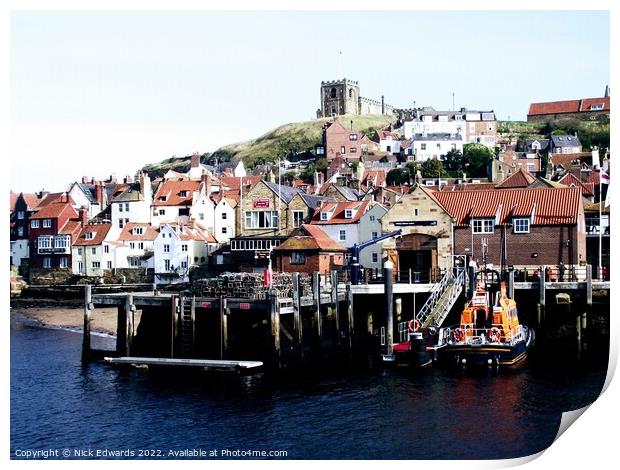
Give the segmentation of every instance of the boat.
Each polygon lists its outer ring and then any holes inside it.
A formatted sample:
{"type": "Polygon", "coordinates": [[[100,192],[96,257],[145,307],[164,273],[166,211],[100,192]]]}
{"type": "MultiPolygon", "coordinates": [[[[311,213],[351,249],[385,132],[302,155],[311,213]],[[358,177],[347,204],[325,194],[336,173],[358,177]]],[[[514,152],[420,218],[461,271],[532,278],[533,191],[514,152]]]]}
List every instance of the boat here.
{"type": "Polygon", "coordinates": [[[384,362],[392,362],[396,365],[407,366],[414,368],[422,368],[430,366],[436,361],[438,357],[437,352],[439,348],[437,344],[438,340],[438,329],[433,327],[422,330],[419,320],[413,319],[406,322],[400,323],[398,330],[400,341],[393,346],[393,354],[390,356],[384,356],[384,362]]]}
{"type": "Polygon", "coordinates": [[[520,365],[526,359],[527,351],[534,343],[534,330],[520,323],[515,300],[508,297],[505,283],[500,281],[499,272],[485,269],[476,274],[475,282],[476,288],[466,306],[461,312],[459,324],[440,329],[437,344],[441,352],[440,360],[464,366],[477,365],[487,365],[504,367],[520,365]]]}

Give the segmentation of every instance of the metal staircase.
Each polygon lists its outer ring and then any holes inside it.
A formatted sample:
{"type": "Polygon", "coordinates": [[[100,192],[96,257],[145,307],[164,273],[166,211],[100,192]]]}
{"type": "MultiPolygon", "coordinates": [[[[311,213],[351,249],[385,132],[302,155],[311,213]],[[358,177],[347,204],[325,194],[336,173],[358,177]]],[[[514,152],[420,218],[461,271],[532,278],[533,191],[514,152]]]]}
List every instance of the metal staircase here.
{"type": "Polygon", "coordinates": [[[440,327],[443,322],[461,293],[466,280],[466,275],[465,270],[461,270],[455,277],[451,270],[448,270],[439,283],[434,286],[428,299],[417,314],[416,318],[424,329],[431,326],[440,327]]]}
{"type": "Polygon", "coordinates": [[[180,337],[180,350],[182,357],[189,357],[193,351],[194,339],[195,307],[195,298],[187,299],[186,297],[182,297],[180,303],[181,320],[180,337]]]}

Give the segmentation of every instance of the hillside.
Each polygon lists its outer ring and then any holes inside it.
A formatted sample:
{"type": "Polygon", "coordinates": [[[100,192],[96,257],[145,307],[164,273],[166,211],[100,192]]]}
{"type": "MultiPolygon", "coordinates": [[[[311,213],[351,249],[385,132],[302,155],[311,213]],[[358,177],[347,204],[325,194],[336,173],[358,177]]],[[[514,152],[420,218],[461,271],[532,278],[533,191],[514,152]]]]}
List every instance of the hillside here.
{"type": "MultiPolygon", "coordinates": [[[[202,155],[201,161],[206,162],[216,158],[220,161],[236,161],[243,160],[245,166],[250,168],[257,164],[273,161],[279,156],[304,151],[313,148],[322,141],[322,128],[325,123],[331,121],[331,117],[315,120],[282,125],[257,138],[224,146],[210,154],[206,153],[202,155]]],[[[395,123],[396,118],[392,116],[376,115],[346,115],[338,118],[348,128],[353,120],[353,129],[371,135],[374,131],[395,123]]],[[[190,156],[177,158],[173,157],[157,163],[145,165],[143,170],[156,177],[162,175],[170,169],[181,171],[186,171],[189,166],[190,156]]]]}

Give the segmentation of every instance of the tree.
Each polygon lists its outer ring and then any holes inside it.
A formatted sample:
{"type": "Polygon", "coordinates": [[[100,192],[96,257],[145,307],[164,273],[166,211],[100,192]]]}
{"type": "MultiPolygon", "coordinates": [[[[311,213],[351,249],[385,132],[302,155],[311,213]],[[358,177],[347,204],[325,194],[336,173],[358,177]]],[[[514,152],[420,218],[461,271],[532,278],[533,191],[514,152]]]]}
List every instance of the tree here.
{"type": "Polygon", "coordinates": [[[387,156],[383,156],[379,161],[381,163],[389,163],[389,158],[387,156]]]}
{"type": "Polygon", "coordinates": [[[388,172],[386,179],[386,184],[389,186],[393,185],[397,185],[408,184],[410,181],[410,174],[408,169],[404,168],[397,168],[388,172]]]}
{"type": "Polygon", "coordinates": [[[464,145],[463,158],[463,163],[462,167],[464,172],[469,176],[476,177],[487,177],[487,171],[488,163],[494,159],[494,152],[486,146],[481,144],[470,143],[464,145]]]}
{"type": "Polygon", "coordinates": [[[303,170],[300,172],[299,177],[303,179],[311,179],[314,175],[315,171],[318,171],[320,173],[324,173],[327,169],[327,160],[325,158],[316,160],[310,164],[303,170]]]}
{"type": "Polygon", "coordinates": [[[422,165],[421,169],[422,177],[427,178],[438,178],[444,176],[446,173],[443,166],[442,162],[438,160],[434,159],[427,159],[422,165]]]}
{"type": "Polygon", "coordinates": [[[461,151],[456,149],[452,149],[444,155],[444,161],[445,167],[449,170],[453,171],[462,172],[463,170],[463,165],[464,161],[463,159],[463,155],[461,151]]]}

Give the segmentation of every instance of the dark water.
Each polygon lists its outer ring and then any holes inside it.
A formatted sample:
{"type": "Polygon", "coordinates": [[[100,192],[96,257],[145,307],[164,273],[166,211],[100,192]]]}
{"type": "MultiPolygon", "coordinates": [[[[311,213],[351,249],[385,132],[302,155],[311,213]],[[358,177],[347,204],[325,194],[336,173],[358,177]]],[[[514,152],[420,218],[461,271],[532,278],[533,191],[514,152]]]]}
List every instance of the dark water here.
{"type": "MultiPolygon", "coordinates": [[[[289,459],[431,459],[508,458],[529,455],[548,447],[557,433],[562,411],[583,407],[596,399],[603,385],[606,369],[605,358],[560,367],[556,364],[532,365],[518,372],[484,372],[475,375],[436,369],[413,375],[403,371],[363,372],[272,381],[262,377],[191,379],[154,378],[139,371],[123,372],[98,363],[82,369],[80,361],[81,334],[39,328],[13,320],[11,326],[11,457],[15,459],[17,451],[54,449],[133,450],[136,457],[141,449],[157,450],[156,454],[170,459],[169,450],[200,449],[204,451],[225,449],[262,451],[285,450],[289,459]]],[[[98,338],[94,347],[100,347],[111,339],[98,338]]]]}

